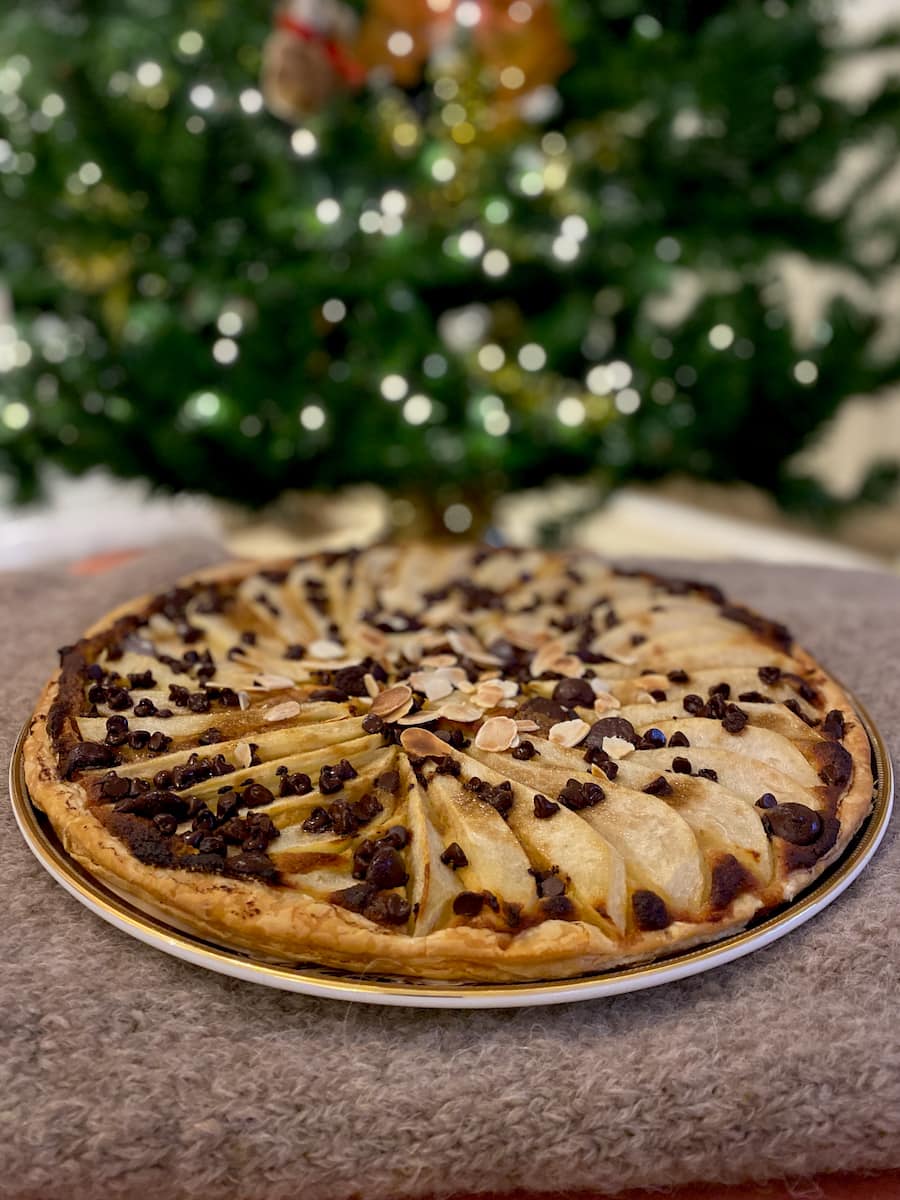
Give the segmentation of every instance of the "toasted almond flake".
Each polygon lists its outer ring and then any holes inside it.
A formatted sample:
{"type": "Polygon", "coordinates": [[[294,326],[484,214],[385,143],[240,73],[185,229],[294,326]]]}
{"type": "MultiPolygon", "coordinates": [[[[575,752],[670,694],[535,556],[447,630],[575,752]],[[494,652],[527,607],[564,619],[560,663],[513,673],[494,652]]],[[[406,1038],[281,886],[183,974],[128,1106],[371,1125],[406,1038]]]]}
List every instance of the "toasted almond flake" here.
{"type": "Polygon", "coordinates": [[[291,688],[295,686],[295,681],[291,678],[287,676],[275,674],[266,674],[265,673],[254,677],[252,683],[248,686],[248,690],[271,691],[282,690],[286,688],[291,688]]]}
{"type": "Polygon", "coordinates": [[[550,741],[556,744],[571,748],[577,746],[587,735],[591,727],[588,723],[577,718],[572,720],[557,723],[550,728],[548,736],[550,741]]]}
{"type": "Polygon", "coordinates": [[[379,630],[364,623],[358,626],[356,632],[356,639],[373,654],[377,656],[384,652],[389,643],[387,637],[379,630]]]}
{"type": "Polygon", "coordinates": [[[438,717],[438,712],[434,710],[425,710],[414,713],[411,713],[396,720],[396,724],[403,726],[412,726],[435,721],[438,717]]]}
{"type": "Polygon", "coordinates": [[[508,621],[502,627],[502,635],[513,645],[524,650],[536,651],[546,639],[547,635],[542,626],[536,626],[523,621],[508,621]]]}
{"type": "Polygon", "coordinates": [[[658,702],[656,698],[648,691],[641,691],[636,694],[636,703],[644,703],[657,704],[658,702]]]}
{"type": "Polygon", "coordinates": [[[241,741],[236,744],[234,752],[234,757],[237,765],[245,769],[251,765],[252,755],[252,751],[250,746],[247,742],[241,741]]]}
{"type": "Polygon", "coordinates": [[[240,690],[237,694],[238,696],[239,706],[242,711],[246,711],[250,706],[250,697],[246,691],[240,690]]]}
{"type": "Polygon", "coordinates": [[[603,648],[602,652],[613,661],[622,665],[632,666],[637,664],[639,658],[619,653],[607,648],[603,648]]]}
{"type": "Polygon", "coordinates": [[[564,655],[553,662],[552,670],[570,678],[577,678],[582,676],[585,668],[584,664],[577,656],[571,655],[564,655]]]}
{"type": "Polygon", "coordinates": [[[473,697],[473,702],[483,708],[491,708],[496,706],[505,698],[502,687],[495,680],[490,682],[482,683],[477,687],[473,697]]]}
{"type": "Polygon", "coordinates": [[[647,674],[640,676],[640,683],[648,690],[660,689],[664,690],[672,684],[666,676],[658,674],[647,674]]]}
{"type": "Polygon", "coordinates": [[[508,717],[492,717],[485,721],[478,731],[475,738],[475,744],[478,748],[493,752],[501,752],[511,748],[518,737],[518,731],[515,721],[508,717]]]}
{"type": "Polygon", "coordinates": [[[447,654],[437,654],[425,656],[421,659],[421,666],[434,669],[445,667],[455,667],[457,660],[453,655],[447,654]]]}
{"type": "Polygon", "coordinates": [[[516,726],[520,733],[534,732],[538,731],[540,727],[536,722],[529,720],[516,720],[516,726]]]}
{"type": "Polygon", "coordinates": [[[409,683],[414,689],[423,693],[430,700],[437,700],[445,698],[451,695],[454,689],[453,683],[444,672],[436,671],[418,671],[409,676],[409,683]]]}
{"type": "Polygon", "coordinates": [[[471,695],[475,692],[476,688],[466,677],[456,683],[456,690],[465,694],[471,695]]]}
{"type": "Polygon", "coordinates": [[[405,684],[401,684],[387,689],[379,693],[373,700],[371,712],[379,716],[383,716],[402,706],[408,701],[412,701],[412,689],[405,684]]]}
{"type": "Polygon", "coordinates": [[[275,722],[289,719],[298,715],[301,710],[301,706],[297,701],[289,700],[276,705],[266,710],[263,714],[263,720],[267,722],[275,722]]]}
{"type": "Polygon", "coordinates": [[[631,742],[626,739],[613,736],[611,737],[603,737],[601,745],[602,751],[615,759],[621,759],[633,752],[635,748],[631,742]]]}
{"type": "Polygon", "coordinates": [[[594,677],[589,680],[590,685],[596,696],[610,695],[610,683],[597,677],[594,677]]]}
{"type": "Polygon", "coordinates": [[[307,652],[310,657],[317,659],[334,659],[343,657],[346,653],[344,646],[332,639],[315,639],[307,648],[307,652]]]}
{"type": "Polygon", "coordinates": [[[440,716],[450,721],[466,724],[475,722],[483,716],[483,710],[463,701],[450,701],[439,709],[440,716]]]}
{"type": "Polygon", "coordinates": [[[380,714],[384,722],[393,723],[398,721],[409,713],[413,706],[414,700],[411,698],[399,707],[388,712],[380,714]]]}
{"type": "Polygon", "coordinates": [[[621,702],[616,696],[609,692],[601,692],[596,695],[593,708],[596,712],[601,713],[617,709],[622,707],[621,702]]]}
{"type": "Polygon", "coordinates": [[[400,736],[400,743],[406,751],[417,756],[437,755],[444,756],[452,753],[449,746],[430,731],[420,728],[407,728],[400,736]]]}
{"type": "Polygon", "coordinates": [[[475,637],[470,634],[455,630],[447,630],[446,638],[454,652],[461,656],[471,658],[473,662],[481,666],[502,666],[501,660],[488,652],[475,637]]]}
{"type": "Polygon", "coordinates": [[[362,679],[368,695],[374,698],[379,694],[380,690],[379,684],[371,673],[366,673],[362,679]]]}
{"type": "Polygon", "coordinates": [[[539,677],[544,671],[555,669],[553,665],[556,661],[564,656],[566,652],[565,641],[561,638],[554,638],[544,644],[533,657],[530,669],[531,677],[539,677]]]}

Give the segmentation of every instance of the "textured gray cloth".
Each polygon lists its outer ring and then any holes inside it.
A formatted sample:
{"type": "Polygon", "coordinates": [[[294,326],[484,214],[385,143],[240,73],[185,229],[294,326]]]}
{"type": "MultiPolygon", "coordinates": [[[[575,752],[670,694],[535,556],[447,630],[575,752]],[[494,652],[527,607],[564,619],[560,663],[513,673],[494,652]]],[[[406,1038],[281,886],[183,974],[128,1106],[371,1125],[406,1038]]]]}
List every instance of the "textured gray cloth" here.
{"type": "MultiPolygon", "coordinates": [[[[549,1008],[472,1012],[391,1009],[317,1000],[245,984],[182,963],[126,937],[80,906],[46,875],[26,849],[4,805],[0,865],[4,889],[0,989],[0,1196],[40,1200],[136,1197],[277,1200],[390,1200],[478,1191],[593,1189],[599,1191],[702,1180],[728,1182],[821,1171],[900,1168],[900,1032],[896,996],[900,960],[900,842],[893,828],[869,869],[832,907],[793,934],[746,959],[680,983],[617,998],[549,1008]]],[[[900,581],[881,574],[749,565],[665,565],[715,582],[790,626],[866,703],[896,753],[900,739],[900,581]]],[[[219,557],[209,544],[170,548],[89,580],[48,572],[0,577],[7,680],[0,729],[6,756],[56,658],[53,651],[114,603],[219,557]]]]}

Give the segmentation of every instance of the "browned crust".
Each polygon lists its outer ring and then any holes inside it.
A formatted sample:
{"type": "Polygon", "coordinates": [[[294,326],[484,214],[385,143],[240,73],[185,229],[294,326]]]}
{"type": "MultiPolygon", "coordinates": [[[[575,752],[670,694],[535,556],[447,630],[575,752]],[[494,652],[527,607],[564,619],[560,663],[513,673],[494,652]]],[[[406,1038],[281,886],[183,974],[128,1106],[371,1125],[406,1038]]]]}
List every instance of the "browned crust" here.
{"type": "MultiPolygon", "coordinates": [[[[257,882],[148,866],[137,860],[88,809],[83,787],[61,779],[46,721],[58,693],[60,671],[48,681],[34,713],[24,747],[25,778],[32,800],[46,813],[68,853],[97,879],[195,930],[205,938],[287,962],[308,961],[366,972],[462,982],[531,980],[564,978],[652,959],[729,935],[744,927],[758,909],[794,897],[841,855],[872,807],[873,787],[868,736],[845,692],[806,651],[794,646],[791,654],[804,669],[814,672],[827,709],[838,708],[848,717],[844,745],[854,760],[853,780],[837,805],[840,833],[833,848],[810,868],[792,872],[761,899],[743,893],[713,922],[676,922],[663,931],[638,934],[620,944],[610,941],[597,927],[580,921],[548,921],[515,934],[460,925],[416,938],[383,928],[362,917],[300,893],[257,882]]],[[[179,579],[178,587],[212,581],[238,581],[260,569],[258,562],[229,563],[179,579]]],[[[144,596],[116,607],[87,630],[87,638],[102,632],[121,617],[142,612],[153,597],[144,596]]]]}

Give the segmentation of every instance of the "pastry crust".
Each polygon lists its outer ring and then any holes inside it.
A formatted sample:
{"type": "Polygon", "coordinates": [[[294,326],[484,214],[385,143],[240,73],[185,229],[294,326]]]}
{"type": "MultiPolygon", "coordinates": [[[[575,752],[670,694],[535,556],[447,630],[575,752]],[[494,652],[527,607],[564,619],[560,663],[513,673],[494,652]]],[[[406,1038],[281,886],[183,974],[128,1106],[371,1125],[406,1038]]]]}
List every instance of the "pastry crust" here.
{"type": "MultiPolygon", "coordinates": [[[[811,861],[805,861],[804,849],[775,836],[769,838],[775,847],[771,876],[767,880],[763,871],[754,879],[751,859],[737,858],[711,842],[714,820],[707,817],[709,801],[705,797],[721,793],[721,802],[742,821],[752,811],[752,801],[737,804],[731,790],[720,786],[719,781],[700,782],[693,767],[689,776],[662,769],[663,788],[674,789],[674,798],[654,797],[638,778],[623,786],[603,774],[603,748],[599,765],[585,762],[583,745],[565,750],[545,730],[524,730],[517,740],[544,747],[533,760],[536,779],[554,779],[552,763],[562,753],[572,765],[565,768],[583,780],[596,779],[609,795],[597,805],[596,813],[606,814],[611,796],[624,807],[639,792],[654,798],[639,803],[667,805],[667,809],[695,822],[690,827],[696,839],[696,855],[692,843],[685,866],[704,876],[704,899],[696,901],[691,912],[680,912],[671,900],[661,905],[667,913],[667,924],[654,929],[635,899],[638,893],[656,897],[652,913],[659,909],[659,895],[638,885],[645,881],[643,863],[631,857],[627,831],[628,814],[624,814],[624,842],[612,826],[604,833],[604,824],[588,821],[594,810],[572,810],[593,852],[612,846],[608,856],[624,862],[623,896],[632,904],[623,917],[612,914],[614,889],[612,882],[590,911],[586,908],[585,885],[579,882],[581,848],[573,850],[573,862],[550,862],[543,850],[544,840],[562,822],[555,819],[537,822],[530,818],[528,798],[539,789],[531,781],[527,759],[512,760],[510,747],[504,750],[510,773],[496,770],[496,755],[477,755],[477,739],[463,748],[446,745],[446,773],[438,779],[439,756],[414,753],[405,748],[429,743],[407,735],[416,725],[405,726],[405,734],[395,725],[386,750],[399,763],[407,790],[394,805],[394,816],[417,829],[404,852],[409,881],[386,889],[401,898],[412,897],[424,873],[446,875],[445,887],[456,890],[452,905],[445,904],[432,929],[416,935],[416,926],[428,905],[424,898],[420,912],[410,911],[407,900],[407,920],[392,924],[351,910],[331,897],[343,888],[323,893],[321,885],[305,889],[307,876],[283,869],[278,882],[144,862],[110,825],[109,814],[120,807],[97,797],[98,782],[109,771],[103,768],[65,771],[67,758],[85,720],[96,723],[98,718],[86,716],[91,711],[86,695],[91,681],[79,678],[70,660],[48,681],[31,722],[25,747],[25,778],[32,798],[47,815],[69,853],[102,882],[196,931],[207,939],[248,950],[252,954],[289,962],[311,961],[358,971],[457,982],[557,979],[650,959],[724,936],[745,925],[759,911],[794,897],[845,850],[873,803],[869,740],[844,691],[809,654],[785,641],[772,624],[760,621],[755,628],[744,621],[758,621],[753,613],[736,623],[732,652],[714,649],[719,643],[713,639],[710,668],[720,672],[726,684],[730,676],[743,679],[756,646],[761,665],[770,659],[780,663],[781,678],[806,684],[807,694],[815,694],[815,705],[798,699],[794,706],[807,716],[808,737],[801,736],[804,726],[774,698],[764,705],[749,702],[753,709],[748,728],[786,721],[795,734],[792,745],[801,748],[815,767],[821,761],[826,763],[825,775],[812,787],[789,744],[792,740],[772,731],[769,738],[774,753],[782,753],[785,762],[796,762],[797,780],[792,794],[814,796],[821,817],[808,818],[819,829],[827,814],[840,823],[831,845],[811,861]],[[507,904],[508,897],[487,888],[461,887],[455,873],[439,866],[433,853],[429,861],[427,838],[436,839],[435,844],[446,844],[457,828],[475,838],[483,836],[481,811],[495,822],[498,848],[509,840],[509,829],[521,843],[536,879],[534,899],[507,904]],[[479,778],[513,780],[503,784],[515,796],[516,814],[506,814],[506,829],[497,824],[491,802],[467,799],[463,782],[478,770],[479,778]],[[843,738],[839,742],[846,754],[832,749],[836,739],[826,738],[809,721],[822,722],[825,713],[843,713],[843,738]],[[551,874],[564,880],[568,900],[560,914],[540,892],[551,874]],[[459,896],[487,896],[487,906],[472,915],[459,907],[459,896]],[[411,806],[419,804],[427,835],[414,823],[411,806]],[[467,825],[466,804],[475,805],[474,824],[467,825]],[[712,903],[725,880],[724,902],[712,903]],[[720,659],[730,653],[738,659],[737,667],[720,659]],[[832,767],[830,776],[826,765],[837,755],[838,768],[832,767]],[[847,757],[853,768],[845,779],[847,757]]],[[[408,551],[377,549],[358,556],[318,556],[298,562],[267,564],[268,579],[261,585],[269,600],[265,604],[248,589],[245,583],[264,578],[257,563],[229,564],[182,580],[178,586],[189,594],[184,621],[202,620],[195,608],[203,587],[212,583],[226,599],[223,622],[232,622],[235,637],[245,619],[256,621],[260,639],[268,644],[275,632],[288,645],[299,627],[316,632],[317,615],[326,607],[342,641],[348,643],[346,657],[362,658],[349,652],[358,631],[372,629],[372,612],[352,611],[355,593],[365,597],[371,609],[371,601],[383,595],[380,583],[371,585],[366,571],[373,579],[385,574],[394,596],[409,594],[410,605],[423,603],[422,594],[438,591],[466,565],[466,555],[420,547],[408,551]],[[421,586],[408,581],[416,566],[425,563],[429,569],[421,586]],[[317,589],[309,590],[308,580],[318,580],[317,589]],[[329,604],[313,596],[329,595],[329,604]],[[285,606],[274,616],[283,596],[285,606]],[[366,562],[367,554],[379,558],[366,562]]],[[[662,630],[660,647],[668,635],[678,655],[677,623],[683,613],[699,630],[709,628],[709,637],[718,638],[722,607],[714,593],[699,591],[690,584],[686,592],[667,591],[672,585],[654,578],[613,575],[584,556],[527,554],[522,575],[536,575],[535,594],[541,601],[526,618],[520,615],[525,604],[514,614],[520,623],[536,628],[540,623],[533,613],[557,611],[546,598],[551,582],[556,588],[567,568],[581,581],[571,586],[573,610],[583,589],[588,592],[595,581],[598,600],[604,592],[612,593],[603,611],[615,614],[617,602],[628,615],[615,623],[644,622],[650,633],[637,646],[649,645],[654,652],[654,628],[662,630]],[[585,562],[591,563],[597,577],[584,585],[585,562]],[[663,627],[671,617],[673,633],[667,635],[663,627]],[[641,592],[644,589],[648,603],[640,607],[641,592]],[[670,611],[665,596],[673,597],[670,611]]],[[[397,663],[391,661],[390,643],[402,642],[407,653],[417,633],[444,635],[448,628],[472,638],[481,629],[482,649],[486,630],[511,617],[504,608],[502,621],[495,614],[493,596],[518,595],[528,582],[503,589],[501,583],[509,576],[507,552],[496,552],[497,567],[491,566],[491,558],[468,550],[469,574],[463,578],[485,579],[481,597],[463,587],[449,619],[438,622],[424,632],[406,629],[382,635],[387,644],[380,661],[396,677],[397,663]]],[[[618,674],[612,683],[623,695],[618,707],[594,715],[596,721],[625,710],[635,718],[635,730],[647,724],[636,715],[646,707],[644,700],[628,703],[644,672],[653,672],[653,660],[648,667],[627,661],[631,656],[622,653],[591,668],[582,663],[580,671],[562,660],[562,647],[556,663],[572,674],[550,670],[551,679],[545,680],[516,668],[516,694],[505,707],[486,707],[479,722],[455,726],[472,739],[477,729],[493,715],[511,714],[527,721],[527,698],[558,691],[560,678],[584,679],[591,669],[596,680],[602,670],[618,674]]],[[[169,652],[180,617],[149,616],[158,600],[144,596],[110,612],[88,630],[74,657],[101,663],[110,680],[118,668],[108,649],[119,633],[111,633],[120,622],[135,617],[140,622],[136,627],[169,652]]],[[[307,735],[304,747],[338,718],[346,720],[354,736],[363,742],[379,741],[359,732],[358,717],[369,709],[373,698],[368,695],[348,697],[344,702],[316,701],[310,697],[316,678],[299,679],[304,672],[288,659],[284,669],[294,672],[293,686],[275,690],[275,700],[296,697],[296,708],[343,704],[344,715],[329,712],[329,719],[309,722],[298,717],[298,727],[307,735]]],[[[736,750],[740,745],[743,728],[734,734],[721,733],[719,720],[686,714],[676,697],[653,701],[661,713],[681,708],[682,718],[667,716],[658,723],[671,725],[673,721],[700,731],[711,742],[707,754],[716,759],[718,741],[732,738],[736,750]]],[[[261,740],[277,728],[291,730],[289,723],[265,723],[273,696],[255,694],[247,710],[224,714],[223,719],[244,721],[242,728],[260,730],[261,740]]],[[[337,869],[346,872],[346,888],[354,887],[349,865],[366,835],[383,834],[389,815],[362,825],[345,837],[349,848],[332,855],[337,869]]],[[[214,686],[227,671],[222,653],[220,613],[210,615],[204,637],[179,644],[200,649],[215,644],[216,673],[207,681],[214,686]]],[[[266,848],[275,866],[293,861],[278,843],[298,834],[297,821],[282,826],[279,836],[266,848]]],[[[277,757],[243,768],[247,779],[267,779],[274,786],[277,757]]],[[[623,773],[638,771],[641,759],[663,751],[648,747],[644,751],[629,750],[619,762],[623,773]]],[[[123,750],[124,764],[119,771],[147,774],[146,758],[123,750]]],[[[353,758],[359,775],[364,777],[368,760],[378,753],[368,745],[353,758]]],[[[183,760],[197,748],[196,742],[176,738],[175,754],[183,760]]],[[[550,644],[558,626],[536,629],[537,648],[550,644]]],[[[468,702],[481,684],[460,678],[468,690],[453,694],[458,701],[468,702]]],[[[690,739],[691,750],[666,749],[666,754],[702,757],[705,752],[690,739]]],[[[591,721],[590,712],[582,706],[571,706],[566,719],[591,721]]],[[[749,770],[760,769],[761,793],[771,765],[751,758],[749,770]]],[[[432,701],[416,693],[424,713],[447,702],[443,697],[432,701]]],[[[313,791],[301,811],[307,814],[318,800],[319,812],[326,797],[313,791]]],[[[497,675],[496,666],[472,667],[468,659],[469,675],[497,675]]],[[[420,613],[427,613],[447,602],[447,597],[426,599],[420,613]]],[[[235,738],[209,744],[208,752],[224,747],[228,758],[235,738]]],[[[275,801],[258,810],[275,813],[294,802],[275,801]]],[[[429,725],[434,730],[455,728],[453,723],[435,718],[429,725]]],[[[127,721],[140,694],[128,695],[127,721]]],[[[301,857],[307,854],[310,837],[300,835],[301,857]]],[[[236,672],[244,669],[238,655],[228,658],[236,672]]],[[[479,879],[476,866],[466,863],[470,878],[479,879]]],[[[689,680],[702,673],[702,666],[688,670],[689,680]]],[[[189,786],[181,790],[182,797],[190,797],[197,789],[189,786]]],[[[408,623],[407,617],[389,617],[396,624],[408,623]]],[[[583,608],[574,609],[577,620],[584,622],[583,608]]],[[[225,861],[233,861],[236,847],[229,849],[225,861]]],[[[196,680],[186,675],[185,684],[197,688],[196,680]]],[[[669,651],[658,650],[665,667],[669,651]]],[[[378,683],[378,690],[385,691],[391,680],[378,683]]],[[[181,825],[173,839],[181,839],[185,829],[181,825]]],[[[561,816],[572,825],[567,806],[561,816]]],[[[146,640],[140,647],[146,659],[148,653],[146,640]]],[[[601,645],[610,634],[597,634],[601,645]]],[[[201,714],[208,728],[213,719],[201,714]]],[[[403,670],[409,671],[409,661],[403,658],[403,670]]],[[[165,719],[155,724],[165,732],[165,719]]],[[[762,810],[751,819],[762,821],[762,810]]],[[[792,800],[794,810],[805,807],[792,800]]],[[[666,874],[667,864],[660,867],[661,876],[666,874]]],[[[172,753],[159,758],[168,763],[172,753]]],[[[229,775],[221,777],[224,789],[229,775]]],[[[698,661],[696,647],[690,649],[698,661]]]]}

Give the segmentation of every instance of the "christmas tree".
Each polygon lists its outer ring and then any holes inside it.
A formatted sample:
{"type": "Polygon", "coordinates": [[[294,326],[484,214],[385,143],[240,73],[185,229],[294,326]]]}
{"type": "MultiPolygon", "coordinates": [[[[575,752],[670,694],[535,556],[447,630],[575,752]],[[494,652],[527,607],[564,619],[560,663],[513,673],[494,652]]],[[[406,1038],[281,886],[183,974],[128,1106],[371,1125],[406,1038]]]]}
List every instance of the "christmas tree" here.
{"type": "MultiPolygon", "coordinates": [[[[0,328],[0,468],[14,477],[21,497],[32,495],[47,461],[77,473],[94,465],[259,506],[288,488],[331,488],[362,479],[442,505],[560,476],[592,475],[606,485],[678,471],[713,480],[745,479],[773,492],[783,503],[826,512],[832,500],[789,468],[791,457],[851,393],[871,393],[898,376],[898,358],[873,354],[877,320],[847,300],[834,303],[802,345],[790,320],[778,265],[787,254],[846,268],[876,286],[896,251],[897,214],[873,218],[862,202],[893,163],[900,102],[892,84],[851,105],[836,96],[828,78],[843,54],[830,11],[820,2],[773,0],[374,0],[353,10],[335,0],[300,0],[274,19],[268,0],[8,0],[0,19],[0,277],[12,294],[11,314],[0,328]],[[860,144],[871,147],[866,172],[837,206],[818,198],[844,152],[860,144]]],[[[880,464],[873,481],[893,478],[891,464],[880,464]]]]}

